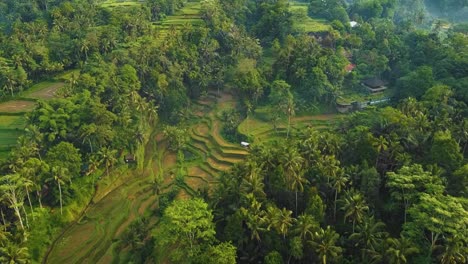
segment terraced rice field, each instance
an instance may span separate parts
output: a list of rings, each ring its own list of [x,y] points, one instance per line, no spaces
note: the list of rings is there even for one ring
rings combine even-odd
[[[193,2],[187,2],[182,9],[176,11],[174,15],[169,16],[163,20],[154,23],[154,27],[158,33],[158,41],[161,42],[168,36],[171,30],[179,30],[186,26],[196,26],[204,23],[200,16],[201,5],[200,1],[195,1]]]
[[[48,263],[109,263],[113,258],[113,251],[117,244],[118,237],[133,219],[146,213],[157,204],[157,197],[154,191],[154,182],[149,173],[145,172],[132,178],[95,202],[89,208],[81,220],[66,231],[56,244],[47,260]],[[212,188],[217,182],[217,178],[220,172],[228,169],[234,164],[242,160],[249,153],[241,147],[225,141],[218,133],[219,121],[215,117],[214,113],[207,117],[200,119],[190,127],[191,140],[188,148],[195,158],[187,162],[187,174],[184,178],[184,183],[180,185],[180,190],[177,199],[188,199],[197,194],[199,190]],[[162,188],[163,192],[169,190],[175,183],[175,176],[177,169],[177,159],[175,153],[167,149],[166,143],[161,135],[156,135],[154,139],[158,147],[154,162],[150,168],[155,175],[163,175],[164,179]],[[213,103],[211,111],[216,113],[218,104]],[[233,102],[220,101],[219,104]]]

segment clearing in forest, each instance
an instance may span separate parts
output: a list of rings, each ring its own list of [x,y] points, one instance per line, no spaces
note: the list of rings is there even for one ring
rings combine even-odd
[[[290,10],[294,16],[294,26],[297,31],[301,31],[306,33],[313,32],[322,32],[329,31],[331,28],[329,24],[326,19],[312,18],[307,15],[308,11],[308,3],[304,2],[290,1]]]
[[[0,103],[0,113],[18,113],[30,111],[34,109],[35,103],[36,102],[21,100],[11,100],[13,101],[9,101],[2,103]]]
[[[245,159],[249,152],[239,144],[226,141],[221,134],[222,123],[219,117],[223,110],[237,107],[237,98],[227,93],[222,93],[218,97],[216,92],[211,92],[193,105],[193,114],[203,110],[205,114],[200,117],[195,116],[191,117],[192,122],[188,127],[190,138],[187,149],[183,153],[183,159],[173,151],[168,148],[168,144],[161,132],[154,135],[152,143],[156,142],[156,148],[147,152],[147,156],[151,156],[152,160],[143,173],[134,171],[134,178],[129,175],[123,175],[112,191],[104,192],[102,188],[113,188],[109,184],[112,180],[104,179],[99,185],[98,192],[106,195],[98,195],[100,199],[93,199],[93,203],[87,210],[84,217],[71,227],[67,229],[54,246],[48,258],[49,263],[108,263],[111,259],[117,262],[125,261],[125,250],[117,250],[120,236],[131,222],[138,217],[145,215],[156,215],[155,210],[159,203],[157,190],[164,194],[173,193],[176,199],[188,199],[198,196],[203,192],[210,192],[217,183],[220,173],[227,170],[237,163]],[[249,117],[252,127],[253,135],[258,134],[259,138],[276,137],[273,127],[255,117]],[[335,115],[320,115],[318,116],[303,116],[295,118],[294,127],[309,125],[322,122],[326,123],[334,119]],[[163,178],[162,183],[159,187],[154,181],[158,176]],[[280,127],[284,132],[284,123]],[[202,102],[209,102],[208,106]],[[241,126],[245,126],[246,120]],[[156,222],[154,216],[152,222]]]
[[[26,122],[24,114],[34,109],[35,105],[35,100],[47,100],[53,98],[58,89],[64,86],[64,82],[52,81],[45,81],[34,85],[29,89],[21,94],[20,95],[20,99],[8,101],[0,103],[0,159],[6,158],[11,149],[16,143],[17,139],[23,132]]]
[[[23,97],[27,98],[36,99],[40,99],[44,100],[51,99],[56,96],[55,95],[57,91],[57,90],[64,86],[66,84],[63,82],[57,82],[45,81],[47,82],[42,82],[31,87],[28,91],[24,93]]]
[[[202,118],[198,118],[189,128],[191,139],[183,161],[178,161],[176,153],[168,149],[167,144],[162,136],[154,136],[157,147],[156,153],[150,153],[155,157],[150,168],[134,177],[129,177],[114,189],[91,205],[87,210],[84,217],[66,231],[53,248],[47,260],[51,263],[106,263],[112,256],[118,258],[114,250],[118,245],[118,237],[136,217],[141,216],[158,203],[153,175],[160,175],[165,178],[160,189],[163,193],[171,191],[174,187],[179,190],[175,197],[179,199],[188,199],[199,194],[202,189],[209,189],[216,183],[220,172],[228,169],[234,164],[241,161],[248,152],[237,144],[227,142],[219,133],[219,129],[213,129],[221,125],[216,117],[219,105],[234,105],[234,100],[232,96],[223,96],[218,103],[214,102],[210,114]],[[180,181],[179,171],[187,172]],[[98,188],[101,189],[102,182]]]

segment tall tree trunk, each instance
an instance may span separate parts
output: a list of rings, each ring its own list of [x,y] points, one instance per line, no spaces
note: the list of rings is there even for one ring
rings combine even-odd
[[[336,221],[336,208],[337,196],[337,192],[338,194],[337,190],[335,190],[334,205],[334,221]]]
[[[295,190],[295,214],[297,218],[298,209],[296,208],[298,208],[297,204],[298,206],[297,190]]]
[[[60,209],[61,215],[63,214],[62,201],[62,196],[61,185],[59,181],[58,183],[59,191],[59,195]]]
[[[0,207],[1,218],[2,216],[2,221],[4,229],[5,232],[6,230],[6,222],[5,217],[3,211],[2,207],[1,209]]]
[[[288,123],[287,134],[287,138],[289,138],[290,126],[291,118],[291,114],[289,114],[288,117]]]
[[[32,218],[34,221],[34,214],[32,205],[29,193],[29,191],[27,187],[25,187],[26,192],[28,200],[29,205],[31,212]]]
[[[29,229],[29,223],[26,210],[25,209],[24,205],[22,205],[23,212],[25,215],[25,220],[27,228]]]
[[[42,210],[42,205],[40,192],[37,190],[36,191],[36,195],[37,195],[40,207]]]
[[[15,213],[17,216],[19,220],[21,229],[24,230],[24,226],[22,218],[20,213],[19,208],[16,204],[13,209],[14,209]]]

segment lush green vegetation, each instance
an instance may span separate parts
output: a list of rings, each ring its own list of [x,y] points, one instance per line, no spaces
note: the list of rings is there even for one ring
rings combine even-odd
[[[468,38],[463,24],[453,25],[428,17],[423,1],[393,0],[339,1],[235,0],[59,1],[51,0],[29,1],[4,0],[0,5],[0,148],[3,159],[0,168],[0,262],[11,263],[349,263],[467,263],[468,247]],[[385,103],[343,115],[336,114],[335,103],[367,100],[374,98],[386,98]],[[427,2],[427,7],[439,7],[446,15],[452,8],[467,8],[464,1]],[[391,90],[370,95],[361,84],[365,80],[375,80],[377,90],[384,85]],[[249,148],[241,147],[240,141],[250,142]]]

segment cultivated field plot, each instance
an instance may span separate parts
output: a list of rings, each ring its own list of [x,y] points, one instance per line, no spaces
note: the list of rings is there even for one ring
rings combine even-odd
[[[65,84],[66,83],[60,82],[56,82],[46,81],[35,85],[23,94],[23,97],[27,98],[36,99],[42,99],[44,100],[51,99],[56,96],[55,95],[58,89],[62,88]]]
[[[4,130],[5,129],[11,129],[15,130],[19,129],[23,129],[25,125],[26,120],[25,120],[24,116],[20,115],[0,115],[0,129]]]
[[[5,103],[0,103],[0,112],[7,113],[18,113],[30,111],[35,108],[35,102],[22,100],[12,100],[14,101],[3,102]]]
[[[286,138],[288,122],[287,117],[277,121],[276,128],[271,120],[271,116],[270,111],[266,108],[261,108],[261,107],[256,110],[254,114],[250,116],[241,123],[238,129],[239,132],[245,135],[252,140],[252,143],[261,143],[261,142],[274,140],[282,138]],[[332,113],[334,114],[306,115],[302,115],[291,117],[290,133],[293,133],[299,129],[307,127],[313,127],[319,129],[323,129],[328,127],[341,115]]]
[[[34,109],[36,104],[34,100],[47,100],[52,99],[55,95],[57,90],[64,86],[65,82],[51,81],[45,81],[34,85],[29,89],[21,94],[21,98],[25,100],[13,100],[1,103],[0,104],[0,159],[4,159],[8,154],[11,149],[16,143],[17,138],[23,133],[26,123],[24,114]]]
[[[295,18],[294,24],[294,28],[298,31],[306,32],[320,32],[329,31],[330,27],[325,19],[312,18],[307,16],[308,8],[308,3],[290,1],[290,9],[293,13]]]
[[[124,7],[139,6],[145,3],[144,2],[144,1],[118,0],[106,0],[101,3],[101,6],[104,7],[112,8],[117,7]]]
[[[201,4],[200,2],[187,2],[182,9],[176,11],[175,14],[167,17],[163,20],[154,23],[154,26],[158,33],[158,41],[161,42],[165,39],[171,29],[175,29],[178,30],[182,28],[187,25],[195,26],[199,25],[203,23],[203,21],[200,16]]]

